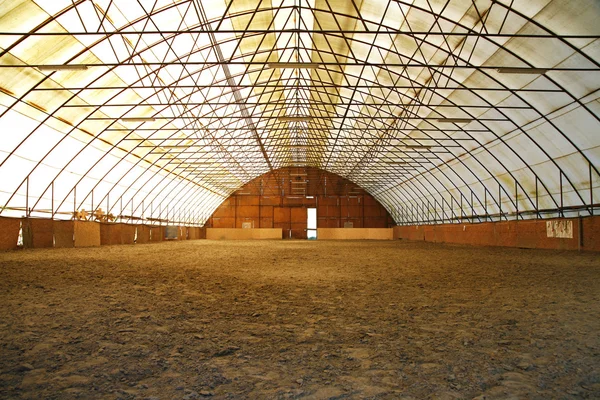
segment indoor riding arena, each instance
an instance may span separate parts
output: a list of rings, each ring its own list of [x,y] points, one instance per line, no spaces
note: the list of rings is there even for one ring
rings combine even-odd
[[[599,399],[600,391],[600,2],[589,0],[0,0],[0,399],[111,399],[118,400],[269,399]]]

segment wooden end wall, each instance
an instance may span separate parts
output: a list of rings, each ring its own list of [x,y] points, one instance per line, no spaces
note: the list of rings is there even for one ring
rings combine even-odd
[[[355,184],[337,175],[314,168],[283,168],[264,175],[250,182],[237,191],[220,205],[207,222],[207,227],[216,228],[281,228],[283,238],[307,239],[307,208],[317,208],[317,228],[343,228],[346,223],[352,223],[354,228],[390,228],[395,224],[386,209],[370,195]]]

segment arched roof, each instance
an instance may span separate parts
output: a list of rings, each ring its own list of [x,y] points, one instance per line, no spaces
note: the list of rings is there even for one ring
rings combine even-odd
[[[594,0],[210,0],[9,0],[0,3],[0,215],[51,216],[69,218],[74,210],[102,208],[112,213],[142,219],[150,216],[202,225],[215,208],[239,187],[262,174],[287,166],[312,166],[336,173],[364,187],[388,209],[397,223],[429,223],[468,217],[473,221],[590,214],[599,200],[600,118],[600,3]]]

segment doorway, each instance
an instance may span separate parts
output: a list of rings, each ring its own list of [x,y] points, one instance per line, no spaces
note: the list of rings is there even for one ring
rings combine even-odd
[[[317,238],[317,209],[315,208],[307,208],[307,239],[310,240],[316,240]]]

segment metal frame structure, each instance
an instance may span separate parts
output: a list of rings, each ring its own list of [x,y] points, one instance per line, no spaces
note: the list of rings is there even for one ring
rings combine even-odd
[[[265,173],[289,166],[311,166],[335,173],[366,189],[385,206],[398,224],[416,224],[593,215],[599,203],[600,102],[600,30],[594,22],[600,14],[600,5],[594,1],[532,0],[524,3],[507,0],[273,0],[268,2],[257,0],[74,0],[54,1],[16,0],[0,3],[0,125],[4,139],[0,146],[0,215],[69,218],[79,210],[102,208],[131,222],[175,222],[203,225],[217,206],[242,185]]]

